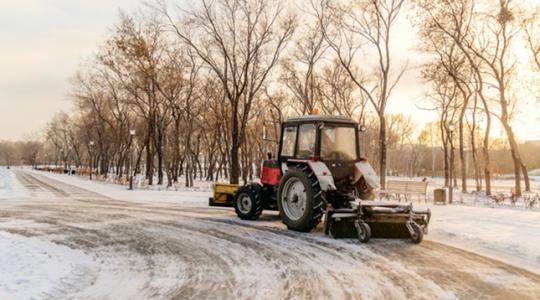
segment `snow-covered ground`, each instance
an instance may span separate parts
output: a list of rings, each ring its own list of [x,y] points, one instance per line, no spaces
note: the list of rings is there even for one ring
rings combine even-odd
[[[430,226],[430,232],[425,239],[431,239],[463,249],[493,257],[540,274],[540,211],[532,210],[499,209],[500,207],[460,205],[426,205],[419,202],[414,205],[420,209],[428,208],[432,210],[433,214]],[[88,189],[114,199],[133,201],[143,203],[177,203],[183,205],[198,207],[203,207],[207,205],[210,192],[184,191],[162,191],[148,190],[128,191],[125,186],[88,180],[81,177],[38,172],[36,173],[82,188]],[[460,196],[455,200],[459,202]],[[461,195],[458,191],[455,195]]]
[[[5,199],[11,199],[24,197],[28,195],[26,190],[20,183],[20,182],[15,179],[14,173],[7,169],[0,166],[0,200]]]
[[[309,234],[287,231],[275,212],[266,212],[258,222],[239,221],[230,208],[207,208],[210,191],[187,191],[127,190],[126,186],[89,180],[79,177],[19,169],[0,172],[0,186],[5,187],[0,202],[0,299],[161,299],[174,298],[265,299],[286,298],[347,299],[476,298],[487,295],[528,298],[540,292],[540,277],[520,270],[524,268],[540,275],[540,211],[501,209],[460,205],[437,206],[414,203],[419,208],[430,208],[434,212],[429,232],[423,245],[413,245],[405,241],[374,240],[362,246],[355,240],[334,240],[324,235],[321,229]]]
[[[501,260],[531,271],[540,274],[540,211],[529,211],[455,205],[439,206],[430,206],[433,216],[430,226],[430,231],[427,239],[433,240]]]
[[[58,294],[57,286],[75,286],[87,272],[91,261],[90,257],[86,255],[81,251],[75,250],[36,238],[25,237],[0,231],[0,299],[42,299],[49,298],[54,299]]]

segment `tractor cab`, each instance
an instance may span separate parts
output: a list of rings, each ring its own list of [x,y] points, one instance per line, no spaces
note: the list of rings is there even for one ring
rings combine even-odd
[[[350,179],[354,174],[355,164],[360,161],[359,134],[361,127],[350,118],[337,116],[308,115],[290,118],[282,123],[277,159],[264,160],[261,177],[261,181],[264,185],[277,186],[282,176],[287,170],[289,166],[297,166],[301,164],[317,164],[328,169],[328,174],[332,176],[332,186],[337,184],[343,190],[342,185],[349,185],[349,191],[352,187]]]
[[[339,181],[347,178],[352,175],[354,164],[360,160],[359,137],[359,127],[357,123],[348,117],[331,116],[309,115],[300,117],[290,118],[283,123],[278,158],[279,164],[286,164],[290,162],[296,162],[305,160],[318,161],[324,162],[333,175],[335,181]]]
[[[281,162],[285,162],[289,159],[305,159],[329,161],[355,161],[359,158],[358,137],[357,131],[358,125],[352,119],[344,117],[310,115],[302,117],[290,118],[284,122],[282,128],[280,148],[278,157]]]

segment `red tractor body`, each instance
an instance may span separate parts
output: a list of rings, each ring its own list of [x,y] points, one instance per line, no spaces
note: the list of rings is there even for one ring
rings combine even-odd
[[[276,163],[270,160],[268,160],[263,163],[260,179],[260,180],[263,185],[276,186],[279,184],[281,177],[281,170],[279,164]]]

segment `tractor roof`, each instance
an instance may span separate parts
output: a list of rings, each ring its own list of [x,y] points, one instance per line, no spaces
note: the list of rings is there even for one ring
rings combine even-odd
[[[352,124],[356,124],[358,123],[348,117],[341,116],[323,115],[304,115],[306,116],[292,117],[284,121],[284,124],[299,123],[317,123],[322,122],[335,123]]]

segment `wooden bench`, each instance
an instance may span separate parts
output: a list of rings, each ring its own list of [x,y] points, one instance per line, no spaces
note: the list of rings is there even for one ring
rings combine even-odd
[[[387,181],[385,189],[380,191],[381,197],[386,197],[384,198],[389,199],[395,196],[400,202],[403,197],[407,202],[409,199],[409,197],[414,195],[423,197],[427,203],[427,191],[428,181],[403,181],[391,180]]]

